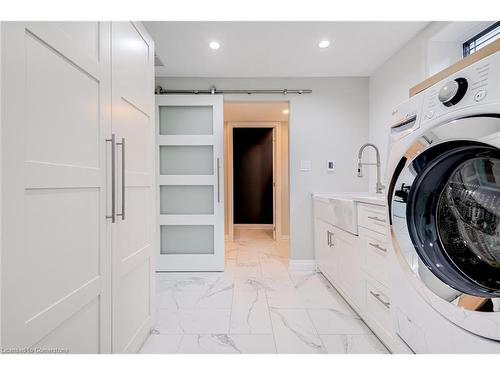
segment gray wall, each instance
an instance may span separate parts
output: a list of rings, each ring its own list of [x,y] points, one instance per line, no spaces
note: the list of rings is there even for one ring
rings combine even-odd
[[[265,100],[290,101],[290,145],[289,149],[290,161],[290,259],[295,260],[314,259],[311,193],[317,191],[333,192],[352,191],[366,191],[368,187],[367,178],[360,179],[356,177],[356,160],[358,147],[368,140],[368,78],[362,77],[322,78],[169,78],[157,77],[157,84],[170,89],[205,89],[214,84],[218,89],[231,88],[269,88],[312,89],[314,94],[284,96],[280,95],[225,95],[225,101],[260,101]],[[308,172],[299,171],[300,159],[312,161],[312,170]],[[337,170],[333,173],[326,172],[326,162],[329,158],[337,161]]]
[[[432,22],[378,68],[370,77],[369,83],[370,87],[369,102],[369,140],[379,146],[382,155],[383,171],[383,176],[386,181],[385,165],[388,149],[392,110],[398,105],[408,99],[410,88],[415,85],[459,60],[462,56],[462,43],[469,38],[488,26],[492,22],[471,21],[467,22]],[[370,174],[370,190],[375,187],[375,175],[371,169]]]
[[[433,33],[433,29],[437,26],[431,24],[376,70],[370,77],[369,113],[370,119],[369,132],[370,140],[380,148],[382,163],[382,174],[385,181],[385,165],[387,157],[392,110],[399,104],[408,99],[409,95],[409,89],[426,78],[426,60],[429,35]],[[370,188],[373,188],[375,181],[375,174],[370,170]],[[373,155],[370,156],[374,160]]]

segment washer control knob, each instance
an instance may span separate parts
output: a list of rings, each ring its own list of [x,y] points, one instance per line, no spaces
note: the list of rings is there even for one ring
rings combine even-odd
[[[464,78],[458,78],[454,80],[447,82],[440,90],[438,96],[439,101],[448,107],[452,106],[456,104],[464,97],[468,87],[468,81]]]

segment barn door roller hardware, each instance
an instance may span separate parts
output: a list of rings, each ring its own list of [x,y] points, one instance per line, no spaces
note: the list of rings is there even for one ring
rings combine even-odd
[[[214,86],[207,90],[189,90],[165,89],[161,86],[156,86],[155,93],[158,95],[188,94],[244,94],[248,95],[261,94],[280,94],[284,95],[293,94],[311,94],[313,90],[309,89],[225,89],[219,90]]]

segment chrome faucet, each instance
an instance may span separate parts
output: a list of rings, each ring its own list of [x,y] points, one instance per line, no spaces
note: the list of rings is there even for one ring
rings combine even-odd
[[[374,144],[370,143],[366,143],[359,149],[358,156],[358,177],[363,177],[362,168],[363,165],[376,165],[377,170],[377,174],[376,193],[382,193],[382,190],[386,187],[381,183],[380,174],[381,174],[380,169],[380,154],[378,149]],[[364,149],[369,146],[374,148],[374,149],[376,153],[376,163],[363,163],[362,161],[362,157]]]

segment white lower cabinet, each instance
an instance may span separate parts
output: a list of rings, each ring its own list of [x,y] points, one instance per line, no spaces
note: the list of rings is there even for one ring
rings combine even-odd
[[[389,285],[388,254],[388,245],[386,236],[361,227],[359,229],[359,242],[362,249],[363,258],[362,265],[364,272],[388,288]]]
[[[337,249],[332,241],[332,237],[334,236],[334,227],[327,223],[319,219],[315,219],[315,254],[317,266],[321,271],[331,282],[335,282],[337,280],[338,266],[338,258]]]
[[[397,337],[391,315],[391,302],[388,278],[388,243],[385,230],[386,220],[385,207],[373,204],[357,203],[358,236],[337,228],[325,221],[324,215],[315,215],[314,223],[315,237],[315,253],[317,267],[337,289],[347,301],[360,315],[370,328],[384,343],[392,352],[410,352]]]
[[[398,308],[395,308],[395,312],[396,320],[398,327],[398,331],[399,335],[403,338],[406,343],[411,346],[416,353],[428,353],[429,351],[427,345],[427,343],[423,329],[417,325],[414,321]]]
[[[364,305],[364,288],[362,284],[358,282],[361,276],[361,269],[359,265],[362,259],[361,250],[358,244],[358,237],[350,234],[327,223],[319,219],[315,219],[315,241],[316,263],[319,269],[334,285],[340,289],[347,298],[359,309]]]
[[[393,327],[391,315],[391,304],[388,289],[366,274],[365,283],[365,300],[366,304],[364,318],[373,331],[385,342],[392,340],[393,334]]]
[[[359,245],[359,237],[348,233],[340,229],[334,228],[334,245],[338,250],[338,285],[347,297],[358,309],[362,311],[365,305],[364,296],[364,285],[358,281],[363,279],[362,271],[360,265],[362,261],[361,247]]]

